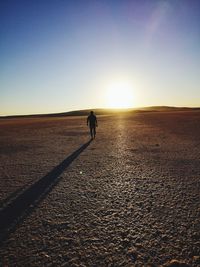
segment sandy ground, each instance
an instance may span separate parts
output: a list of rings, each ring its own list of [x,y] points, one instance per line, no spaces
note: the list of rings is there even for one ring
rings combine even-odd
[[[87,266],[91,267],[122,266],[200,266],[200,111],[180,112],[149,112],[121,115],[99,117],[99,126],[97,130],[97,138],[83,147],[89,140],[85,117],[13,119],[0,120],[0,162],[1,178],[0,197],[2,214],[9,205],[14,209],[21,209],[19,218],[8,220],[8,229],[1,229],[0,266]],[[48,190],[39,190],[40,182],[45,176],[46,182],[42,186],[49,186]],[[29,200],[27,208],[18,201],[23,194],[23,203]],[[82,149],[76,152],[76,158],[68,157],[81,146]],[[47,184],[51,179],[53,186]],[[2,233],[8,234],[2,238]]]

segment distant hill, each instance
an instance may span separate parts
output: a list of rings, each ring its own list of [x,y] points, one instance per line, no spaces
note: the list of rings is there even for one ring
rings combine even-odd
[[[195,108],[185,107],[180,107],[160,106],[151,106],[149,107],[134,108],[124,109],[102,109],[104,108],[90,109],[80,110],[64,112],[60,113],[41,114],[23,115],[22,115],[0,116],[0,119],[6,118],[10,118],[37,117],[54,117],[73,116],[87,116],[90,112],[92,109],[96,115],[110,115],[118,113],[143,112],[161,112],[180,111],[185,111],[200,110],[200,107]]]
[[[136,110],[140,112],[145,111],[154,112],[159,111],[157,112],[176,111],[185,111],[196,110],[200,110],[200,107],[193,107],[195,108],[189,107],[181,107],[165,106],[151,106],[149,107],[145,107],[139,108]]]
[[[97,109],[93,109],[78,110],[65,112],[59,113],[40,114],[22,115],[14,115],[4,116],[0,116],[0,120],[2,118],[7,118],[32,117],[55,117],[72,116],[86,116],[91,112],[89,111],[93,110],[96,115],[110,115],[116,113],[122,112],[126,112],[134,109],[107,109],[99,108]]]

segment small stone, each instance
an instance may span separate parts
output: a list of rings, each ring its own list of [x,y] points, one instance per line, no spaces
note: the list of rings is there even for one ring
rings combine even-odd
[[[128,255],[131,259],[133,263],[137,260],[138,255],[136,250],[134,249],[129,249],[128,251]]]
[[[199,263],[200,265],[200,256],[193,256],[193,260],[195,263]]]
[[[174,259],[169,262],[165,264],[164,263],[164,267],[192,267],[188,264]]]
[[[46,258],[50,258],[50,257],[47,253],[43,252],[41,254]]]

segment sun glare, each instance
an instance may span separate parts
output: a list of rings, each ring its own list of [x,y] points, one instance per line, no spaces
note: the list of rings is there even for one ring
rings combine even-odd
[[[107,99],[107,106],[110,108],[115,108],[120,109],[129,108],[133,107],[133,90],[131,86],[131,85],[124,83],[117,83],[109,86],[107,90],[106,101]]]

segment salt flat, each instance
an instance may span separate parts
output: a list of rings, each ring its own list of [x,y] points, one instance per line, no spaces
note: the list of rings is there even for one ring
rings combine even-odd
[[[106,116],[99,116],[99,125],[96,139],[89,143],[89,136],[85,117],[24,118],[0,119],[0,158],[1,180],[0,194],[1,204],[1,212],[14,202],[13,207],[20,208],[16,201],[25,192],[36,185],[30,196],[30,207],[21,206],[20,216],[9,223],[9,230],[4,237],[0,249],[1,265],[6,266],[160,266],[164,265],[173,266],[171,262],[174,258],[188,266],[200,266],[200,200],[199,196],[200,188],[200,111],[193,111],[144,112]],[[36,194],[39,183],[45,176],[48,189]],[[76,157],[69,161],[69,156],[78,150]]]

